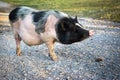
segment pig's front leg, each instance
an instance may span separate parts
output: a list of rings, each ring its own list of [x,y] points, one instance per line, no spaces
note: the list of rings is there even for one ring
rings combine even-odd
[[[50,41],[46,43],[48,47],[50,54],[50,58],[51,56],[52,60],[57,61],[58,59],[58,58],[55,53],[54,50],[54,41]]]

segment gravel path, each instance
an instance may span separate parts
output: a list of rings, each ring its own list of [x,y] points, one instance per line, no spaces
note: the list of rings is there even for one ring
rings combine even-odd
[[[10,28],[11,27],[0,26],[0,80],[120,80],[120,23],[116,23],[107,21],[96,20],[88,18],[80,18],[81,25],[82,24],[86,26],[85,28],[88,29],[92,29],[96,31],[96,34],[92,37],[80,42],[69,45],[63,45],[59,43],[55,43],[55,51],[56,53],[59,57],[59,61],[57,62],[52,61],[48,55],[49,52],[45,44],[40,45],[38,46],[34,46],[30,47],[26,45],[22,42],[21,47],[23,54],[22,56],[18,57],[15,53],[15,42],[13,36],[13,34]]]

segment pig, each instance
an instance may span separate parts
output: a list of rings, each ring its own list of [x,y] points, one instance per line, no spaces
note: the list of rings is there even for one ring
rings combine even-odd
[[[16,43],[16,53],[19,57],[22,53],[20,48],[20,44],[21,40],[26,44],[29,46],[38,45],[45,43],[47,46],[49,50],[49,54],[52,60],[57,61],[58,59],[54,51],[54,43],[57,42],[61,43],[62,44],[72,44],[72,43],[81,41],[85,39],[94,34],[94,31],[92,30],[88,31],[88,30],[83,29],[76,16],[75,18],[74,18],[67,14],[63,12],[54,10],[39,10],[24,6],[20,6],[12,10],[9,15],[9,20],[12,27]]]

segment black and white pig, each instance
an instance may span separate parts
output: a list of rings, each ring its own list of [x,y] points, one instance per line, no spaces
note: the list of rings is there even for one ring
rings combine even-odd
[[[72,43],[80,41],[88,37],[93,35],[94,33],[94,31],[92,30],[89,31],[82,28],[80,23],[78,22],[77,17],[73,18],[70,16],[62,12],[53,10],[44,11],[40,11],[35,9],[23,6],[19,7],[18,7],[12,10],[9,15],[9,20],[14,32],[15,39],[16,43],[16,53],[19,57],[21,54],[20,45],[20,41],[23,40],[23,42],[30,46],[35,45],[40,45],[38,44],[46,43],[46,44],[48,48],[50,53],[50,58],[51,56],[52,60],[56,61],[58,58],[55,53],[54,50],[54,44],[55,42],[59,42],[63,44],[72,44]]]

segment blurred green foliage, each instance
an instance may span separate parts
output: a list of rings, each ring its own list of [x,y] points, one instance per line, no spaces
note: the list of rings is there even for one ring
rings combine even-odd
[[[82,17],[88,17],[100,19],[104,19],[114,21],[120,22],[120,1],[118,0],[2,0],[0,1],[4,1],[17,6],[28,6],[43,10],[53,9],[63,11],[69,14],[74,16],[76,15]]]

